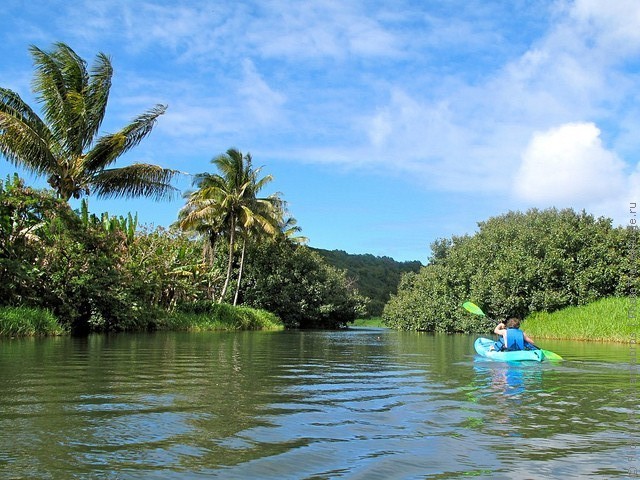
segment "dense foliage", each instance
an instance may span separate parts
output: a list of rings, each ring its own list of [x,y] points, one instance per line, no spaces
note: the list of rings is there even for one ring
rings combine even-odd
[[[348,276],[353,279],[360,294],[368,298],[367,312],[368,316],[377,317],[382,314],[384,306],[389,300],[391,295],[396,293],[402,274],[410,272],[418,272],[422,264],[418,261],[399,262],[389,257],[380,257],[369,254],[360,255],[352,254],[339,250],[312,249],[318,253],[331,265],[341,270],[346,270]]]
[[[156,234],[135,233],[134,219],[129,218],[115,218],[105,215],[101,218],[88,214],[86,204],[81,212],[73,212],[66,202],[55,198],[53,192],[28,188],[17,176],[0,183],[0,280],[3,305],[40,307],[50,310],[69,328],[75,332],[87,332],[91,330],[125,330],[151,327],[157,310],[169,306],[168,291],[174,297],[192,289],[191,284],[174,278],[173,265],[169,264],[174,253],[168,249],[155,256],[149,246]],[[170,248],[175,251],[185,247],[178,242],[172,242]]]
[[[305,246],[297,245],[281,237],[272,241],[259,243],[250,249],[243,293],[244,303],[276,313],[288,327],[311,328],[340,328],[366,312],[366,299],[360,295],[344,270],[340,270],[327,264],[320,255]]]
[[[227,274],[228,245],[222,244],[213,259],[205,262],[203,258],[204,241],[173,230],[138,228],[136,218],[89,215],[86,202],[80,211],[74,211],[51,191],[29,188],[16,176],[0,183],[0,305],[34,307],[51,311],[67,329],[79,333],[95,331],[142,330],[162,328],[180,323],[175,312],[201,315],[221,313],[210,310],[195,313],[193,305],[208,305],[221,289]],[[362,311],[363,300],[351,286],[345,273],[332,268],[305,247],[298,247],[283,235],[270,242],[254,242],[248,263],[249,270],[241,290],[245,305],[269,310],[282,317],[288,326],[315,327],[337,327],[355,319]],[[239,271],[235,270],[232,281],[237,284]],[[198,324],[207,323],[198,318]]]
[[[480,222],[477,234],[438,240],[432,246],[432,254],[429,264],[416,274],[410,273],[403,277],[398,292],[385,307],[384,318],[388,325],[403,329],[447,332],[481,330],[489,328],[486,320],[466,313],[460,306],[466,300],[471,300],[482,307],[489,317],[503,318],[507,316],[523,317],[534,311],[552,311],[571,305],[582,305],[604,297],[628,294],[631,283],[629,277],[631,268],[637,269],[638,259],[630,254],[631,231],[623,228],[613,228],[611,220],[573,211],[552,209],[544,210],[531,209],[525,213],[512,212]]]

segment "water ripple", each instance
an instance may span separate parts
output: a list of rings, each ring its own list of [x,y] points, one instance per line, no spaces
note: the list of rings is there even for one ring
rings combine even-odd
[[[0,364],[0,478],[183,479],[215,478],[232,479],[406,479],[479,477],[484,478],[553,478],[622,477],[621,457],[639,462],[628,454],[637,437],[638,396],[630,390],[628,365],[612,361],[602,348],[595,359],[570,360],[561,364],[510,365],[478,360],[471,351],[472,337],[358,331],[354,332],[302,332],[177,335],[131,335],[2,344]]]

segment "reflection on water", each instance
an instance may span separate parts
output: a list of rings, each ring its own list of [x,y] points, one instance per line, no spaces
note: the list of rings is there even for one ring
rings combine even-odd
[[[510,397],[519,397],[529,391],[529,393],[536,390],[542,376],[540,366],[541,364],[529,362],[523,363],[512,363],[487,361],[478,356],[474,363],[474,367],[481,390],[488,396],[497,396],[497,398]]]
[[[97,336],[81,339],[2,340],[0,349],[0,478],[89,478],[106,479],[187,478],[261,479],[398,478],[554,478],[623,477],[627,469],[640,466],[634,447],[640,443],[637,434],[638,395],[631,385],[627,350],[623,347],[546,341],[544,346],[570,359],[560,364],[536,363],[509,364],[484,360],[473,355],[473,337],[406,333],[377,329],[357,329],[335,332],[263,332]]]

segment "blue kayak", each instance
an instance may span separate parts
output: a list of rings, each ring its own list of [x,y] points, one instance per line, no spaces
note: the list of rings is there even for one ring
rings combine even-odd
[[[545,357],[545,351],[540,349],[532,350],[508,351],[495,351],[490,349],[495,343],[495,341],[487,338],[478,338],[474,343],[475,350],[479,355],[492,360],[508,362],[533,361],[541,362]]]

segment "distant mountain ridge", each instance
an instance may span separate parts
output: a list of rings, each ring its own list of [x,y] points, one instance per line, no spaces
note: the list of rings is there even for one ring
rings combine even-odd
[[[368,314],[373,317],[380,316],[386,303],[391,295],[396,293],[402,274],[408,272],[418,272],[423,265],[418,261],[409,261],[399,262],[389,257],[380,257],[369,254],[350,254],[341,250],[328,250],[311,248],[325,259],[327,263],[339,269],[346,270],[349,277],[354,280],[360,293],[370,299]]]

